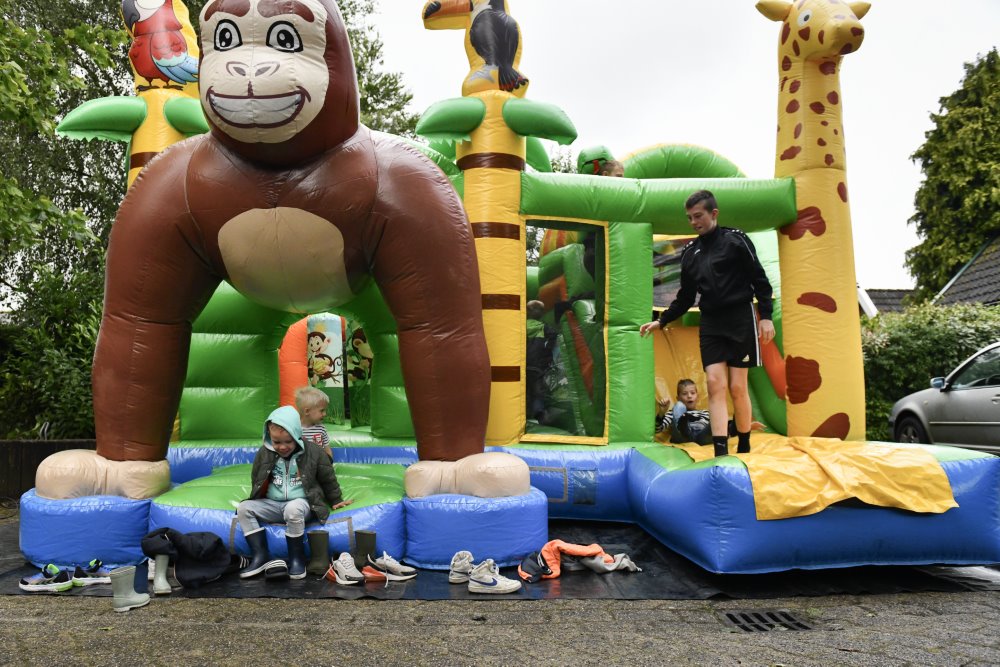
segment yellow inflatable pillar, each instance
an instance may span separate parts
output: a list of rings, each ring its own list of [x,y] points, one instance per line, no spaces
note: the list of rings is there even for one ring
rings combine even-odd
[[[463,96],[478,98],[485,104],[485,118],[456,149],[457,166],[464,171],[464,202],[475,240],[479,264],[484,323],[492,373],[490,409],[486,440],[488,445],[502,445],[519,441],[525,425],[525,380],[526,314],[525,310],[526,270],[525,225],[520,215],[521,173],[525,169],[526,139],[508,128],[503,115],[504,104],[513,98],[523,98],[529,82],[518,70],[521,52],[520,30],[509,14],[506,1],[501,11],[488,0],[444,0],[426,3],[423,12],[425,27],[429,29],[465,29],[465,49],[471,68],[462,85]],[[512,53],[507,47],[516,43]]]

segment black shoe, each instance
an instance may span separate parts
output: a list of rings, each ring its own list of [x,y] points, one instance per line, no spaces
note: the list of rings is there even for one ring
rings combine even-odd
[[[288,557],[287,561],[288,571],[288,576],[292,579],[301,579],[306,577],[305,540],[304,534],[296,537],[290,537],[286,535],[286,541],[288,549]]]
[[[262,529],[245,536],[247,542],[251,550],[251,557],[249,562],[240,571],[239,577],[244,579],[256,576],[263,572],[269,566],[272,561],[267,544],[266,531]]]

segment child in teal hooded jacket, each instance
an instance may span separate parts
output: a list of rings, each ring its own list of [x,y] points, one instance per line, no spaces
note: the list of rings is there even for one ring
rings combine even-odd
[[[285,406],[272,411],[264,425],[263,442],[254,459],[251,475],[252,488],[249,499],[242,501],[237,508],[237,517],[252,553],[251,562],[239,572],[242,579],[251,577],[267,570],[277,570],[285,566],[291,578],[300,579],[306,576],[304,537],[305,522],[311,517],[323,522],[329,517],[330,507],[337,509],[353,502],[344,500],[330,459],[317,444],[303,441],[300,417],[295,407]],[[288,563],[270,558],[264,529],[260,525],[261,521],[268,523],[285,523],[289,558]]]

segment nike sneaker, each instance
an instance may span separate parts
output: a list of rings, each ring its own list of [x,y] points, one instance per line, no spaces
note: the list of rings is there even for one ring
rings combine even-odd
[[[464,550],[456,553],[452,558],[449,570],[449,583],[454,584],[467,583],[474,566],[472,553]]]
[[[521,588],[521,582],[515,579],[511,579],[500,575],[498,567],[492,559],[487,559],[474,567],[469,577],[468,587],[469,593],[502,594],[514,593]]]

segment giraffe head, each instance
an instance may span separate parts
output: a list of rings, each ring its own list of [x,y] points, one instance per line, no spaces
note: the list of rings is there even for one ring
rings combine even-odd
[[[771,20],[783,22],[781,36],[780,55],[791,60],[813,60],[838,57],[856,51],[863,41],[864,33],[860,20],[870,8],[870,3],[862,1],[828,0],[759,0],[756,5],[758,11]]]

